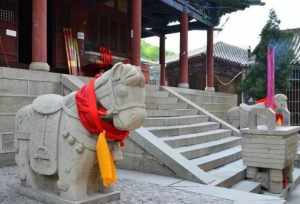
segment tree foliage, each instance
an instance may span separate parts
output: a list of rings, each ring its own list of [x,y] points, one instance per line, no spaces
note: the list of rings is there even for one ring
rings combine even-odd
[[[259,99],[266,96],[267,76],[267,51],[268,47],[274,47],[276,52],[275,59],[275,64],[276,68],[275,75],[275,90],[284,90],[289,87],[289,78],[292,70],[291,67],[291,62],[294,57],[294,52],[290,45],[294,36],[292,33],[280,30],[280,21],[277,16],[274,10],[270,10],[269,18],[260,35],[261,37],[260,42],[253,52],[256,58],[255,64],[250,67],[247,74],[246,79],[242,81],[241,85],[241,89],[245,92],[247,97],[251,97],[255,99]]]
[[[141,54],[143,59],[148,60],[155,62],[159,60],[159,48],[158,46],[154,46],[151,44],[144,41],[142,41],[141,48]],[[166,57],[174,56],[175,54],[175,53],[170,51],[166,51]]]

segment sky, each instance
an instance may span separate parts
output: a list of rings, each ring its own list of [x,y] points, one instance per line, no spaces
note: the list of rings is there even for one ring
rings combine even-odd
[[[264,6],[253,6],[244,10],[235,12],[222,17],[218,28],[223,27],[222,31],[215,31],[214,36],[214,41],[217,42],[221,41],[247,49],[248,48],[254,49],[259,42],[260,38],[260,33],[268,18],[270,8],[275,10],[281,22],[281,29],[296,28],[300,28],[300,0],[261,0],[267,4]],[[206,31],[189,31],[189,50],[193,50],[202,47],[206,45]],[[166,49],[178,53],[179,51],[179,33],[167,35]],[[159,45],[159,39],[157,37],[145,38],[145,41],[157,46]]]

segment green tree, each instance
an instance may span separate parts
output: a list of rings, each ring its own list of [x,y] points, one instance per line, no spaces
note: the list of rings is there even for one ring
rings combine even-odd
[[[151,44],[144,41],[142,41],[141,46],[141,54],[143,59],[148,60],[155,62],[157,62],[159,59],[159,48],[158,46],[154,46]],[[175,54],[175,53],[170,51],[166,51],[166,57],[174,56]]]
[[[277,16],[274,10],[270,10],[269,18],[260,35],[261,37],[260,42],[253,52],[256,57],[256,63],[250,67],[247,74],[246,79],[242,81],[241,86],[241,90],[245,92],[247,96],[256,99],[262,98],[266,96],[267,72],[267,51],[268,47],[274,47],[276,52],[275,61],[276,66],[275,77],[275,90],[284,90],[289,87],[289,77],[292,71],[291,66],[291,62],[294,57],[294,52],[290,45],[294,36],[292,33],[280,30],[280,21]]]

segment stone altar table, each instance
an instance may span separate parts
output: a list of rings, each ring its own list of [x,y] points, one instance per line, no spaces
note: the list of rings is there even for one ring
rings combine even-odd
[[[243,136],[242,143],[242,155],[244,162],[247,167],[247,178],[261,183],[263,187],[273,193],[281,193],[283,189],[287,188],[289,183],[293,182],[293,178],[292,175],[294,167],[294,162],[297,153],[298,139],[298,134],[300,127],[284,126],[279,126],[270,130],[265,126],[258,126],[257,129],[243,129],[242,132]]]

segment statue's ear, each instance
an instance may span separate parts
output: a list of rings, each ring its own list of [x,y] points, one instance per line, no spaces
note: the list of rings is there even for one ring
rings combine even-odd
[[[121,78],[123,74],[125,66],[124,64],[120,62],[120,63],[115,64],[112,69],[112,73],[111,77],[112,81],[119,81]]]
[[[145,85],[145,81],[144,76],[141,71],[140,67],[134,66],[130,66],[132,67],[128,70],[131,70],[127,73],[126,80],[126,85],[133,86],[144,87]]]

